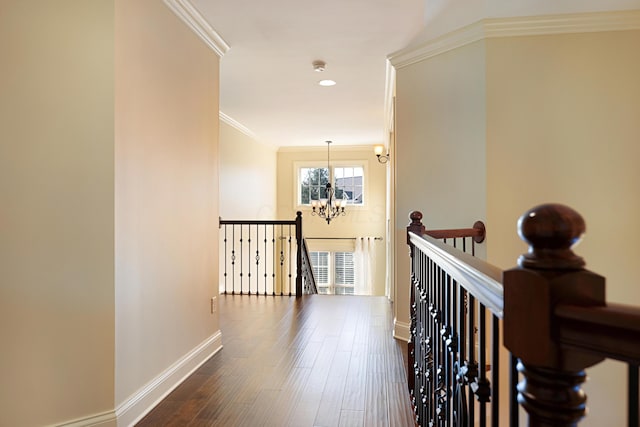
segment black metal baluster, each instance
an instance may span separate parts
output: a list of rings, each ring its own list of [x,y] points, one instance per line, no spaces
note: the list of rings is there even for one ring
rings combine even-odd
[[[224,281],[224,294],[227,294],[227,242],[227,231],[228,225],[225,224],[224,229]]]
[[[232,254],[231,258],[232,262],[232,295],[235,295],[235,262],[236,258],[235,253],[235,224],[233,224],[232,227]]]
[[[265,224],[264,227],[264,254],[265,258],[264,271],[264,296],[267,296],[267,287],[268,265],[268,260],[269,260],[267,248],[267,224]]]
[[[291,225],[289,225],[289,234],[288,241],[289,245],[288,250],[289,248],[288,255],[289,258],[288,263],[288,276],[289,280],[288,284],[289,290],[289,296],[292,296],[292,273],[291,275],[292,269],[292,263],[291,259],[292,255],[292,240]]]
[[[279,235],[280,243],[280,268],[281,272],[280,277],[280,296],[284,295],[283,294],[284,286],[284,258],[284,245],[285,240],[283,228],[283,224],[280,227],[280,237]]]
[[[256,295],[260,295],[260,227],[257,223],[256,226]]]
[[[468,293],[468,310],[469,310],[467,318],[468,322],[468,362],[467,379],[468,387],[470,388],[468,396],[469,420],[469,426],[475,426],[475,406],[473,389],[471,388],[477,374],[477,368],[475,350],[475,303],[476,305],[475,298],[471,293]]]
[[[492,346],[491,381],[492,385],[491,390],[491,411],[492,427],[499,427],[499,391],[500,355],[500,335],[499,320],[496,316],[492,314]]]
[[[277,283],[276,280],[276,275],[275,271],[277,267],[275,262],[273,262],[272,265],[272,278],[271,282],[272,286],[272,295],[275,296],[276,294]],[[273,258],[277,252],[276,245],[275,232],[276,226],[272,224],[272,244]]]
[[[509,387],[510,423],[510,427],[519,427],[519,405],[517,399],[517,386],[519,379],[517,368],[517,358],[510,353],[510,374]]]
[[[244,226],[240,225],[240,240],[239,238],[240,246],[240,295],[243,295],[244,288],[243,287],[243,260],[244,256],[243,247],[243,227]]]
[[[637,365],[628,364],[628,371],[628,426],[631,427],[638,427],[640,424],[639,420],[640,418],[640,411],[639,406],[640,402],[639,389],[639,369]]]
[[[247,254],[248,276],[248,295],[251,295],[251,265],[250,261],[251,255],[251,224],[249,224],[248,227],[248,250]]]
[[[484,304],[479,304],[479,323],[478,332],[479,336],[478,357],[478,377],[475,385],[476,389],[474,391],[479,402],[479,415],[480,427],[486,427],[487,411],[486,404],[487,400],[485,385],[486,387],[486,370],[487,366],[486,353],[486,312]]]

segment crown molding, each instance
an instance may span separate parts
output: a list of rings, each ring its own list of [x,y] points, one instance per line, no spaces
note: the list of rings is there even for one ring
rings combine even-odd
[[[484,20],[485,37],[490,38],[521,36],[562,34],[574,33],[620,31],[640,29],[640,10],[629,10],[627,11],[616,11],[554,15],[493,19]]]
[[[221,57],[231,48],[218,33],[213,28],[196,8],[187,0],[164,0],[165,4],[197,35],[220,57]]]
[[[416,63],[455,49],[483,39],[485,35],[483,21],[472,24],[415,46],[411,46],[391,54],[388,57],[389,62],[396,68],[396,70]]]
[[[640,29],[640,10],[602,12],[503,18],[485,19],[420,44],[403,49],[388,56],[389,62],[397,69],[402,68],[463,46],[482,40],[493,38],[576,33],[634,30]]]
[[[234,128],[245,135],[257,141],[256,135],[249,129],[243,125],[239,122],[227,115],[221,111],[219,111],[219,117],[221,121]]]

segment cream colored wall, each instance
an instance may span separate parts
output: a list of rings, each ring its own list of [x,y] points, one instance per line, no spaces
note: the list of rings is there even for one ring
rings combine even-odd
[[[220,122],[220,131],[219,165],[220,169],[220,216],[224,219],[276,219],[276,177],[277,155],[276,149],[256,141],[225,122]]]
[[[516,220],[527,209],[543,202],[559,202],[571,206],[584,216],[588,233],[575,251],[586,259],[587,268],[607,277],[607,299],[640,306],[640,271],[636,268],[640,252],[636,239],[640,236],[640,169],[637,162],[640,157],[640,48],[640,31],[614,32],[492,39],[487,43],[487,216],[489,261],[503,267],[514,266],[518,255],[527,249],[516,235]],[[620,386],[624,381],[619,364],[609,363],[590,371],[587,389],[591,410],[584,426],[623,425],[623,403]]]
[[[116,405],[120,404],[179,359],[219,330],[217,314],[210,314],[210,297],[217,295],[218,181],[218,80],[219,58],[161,2],[153,0],[116,0],[116,88],[115,95],[116,233],[116,379],[115,388]]]
[[[396,146],[395,150],[396,256],[395,268],[396,292],[396,334],[405,338],[408,332],[409,316],[409,259],[406,241],[406,229],[411,211],[418,210],[424,214],[423,222],[427,228],[453,228],[470,227],[477,220],[485,219],[485,162],[485,42],[478,42],[397,70],[396,97]]]
[[[385,184],[386,180],[386,166],[378,163],[373,152],[373,146],[343,147],[333,144],[330,153],[331,163],[353,160],[364,163],[368,180],[365,184],[367,200],[364,207],[347,207],[347,214],[333,220],[330,224],[316,216],[312,216],[310,207],[297,207],[297,194],[295,190],[295,162],[318,161],[321,166],[326,165],[327,159],[326,147],[310,148],[282,148],[278,151],[277,186],[277,205],[278,219],[295,219],[296,211],[301,210],[303,214],[303,233],[305,237],[334,237],[385,236],[386,198]],[[374,295],[384,295],[385,290],[386,258],[384,241],[376,241]],[[332,250],[329,245],[339,245],[344,248],[345,242],[333,241],[311,241],[314,250]]]
[[[483,19],[490,18],[503,18],[582,13],[587,13],[609,11],[620,11],[637,9],[640,5],[639,0],[570,0],[566,1],[540,0],[522,0],[506,2],[502,0],[479,0],[471,2],[464,0],[427,0],[425,4],[425,23],[423,31],[415,38],[414,43],[425,42]]]
[[[18,0],[2,2],[0,17],[0,50],[2,54],[0,89],[0,241],[0,334],[2,338],[0,403],[0,425],[14,427],[43,425],[62,422],[89,413],[99,413],[112,409],[114,404],[114,289],[113,108],[114,61],[113,48],[113,2],[100,0],[85,2],[63,0],[52,2]]]

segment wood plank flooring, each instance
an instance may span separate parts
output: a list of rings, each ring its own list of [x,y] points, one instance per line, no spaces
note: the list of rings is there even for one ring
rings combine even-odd
[[[392,306],[385,297],[310,295],[302,298],[288,297],[219,296],[220,319],[223,338],[223,349],[204,364],[136,425],[141,426],[275,426],[321,427],[381,426],[406,427],[413,426],[405,373],[406,343],[392,339]]]

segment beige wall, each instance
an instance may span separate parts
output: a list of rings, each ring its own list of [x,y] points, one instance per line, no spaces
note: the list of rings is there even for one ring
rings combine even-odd
[[[560,202],[572,206],[585,217],[588,232],[576,251],[586,259],[588,268],[607,277],[608,299],[615,301],[640,305],[640,289],[632,283],[638,283],[640,274],[633,266],[640,253],[633,237],[640,235],[637,219],[640,213],[640,170],[635,163],[639,156],[640,114],[640,31],[619,31],[525,37],[494,38],[443,53],[397,70],[396,175],[397,287],[401,290],[408,279],[407,257],[403,252],[405,212],[414,208],[406,204],[413,199],[423,204],[427,226],[433,223],[430,217],[435,216],[437,227],[465,225],[452,217],[459,209],[448,208],[468,196],[465,188],[486,204],[487,242],[487,260],[504,268],[514,266],[518,256],[527,250],[516,234],[516,221],[525,210],[544,202]],[[585,389],[589,395],[590,414],[584,426],[624,425],[623,370],[619,363],[608,362],[589,371],[590,380]],[[433,161],[433,144],[457,163],[455,147],[465,140],[470,151],[479,150],[477,160],[486,164],[472,169],[455,167],[465,185],[462,190],[450,184],[450,172]],[[398,297],[398,313],[405,306]],[[460,138],[465,129],[469,134]]]
[[[210,297],[217,295],[218,181],[218,76],[219,58],[161,2],[153,0],[117,0],[116,5],[116,112],[115,121],[116,279],[115,284],[116,306],[116,405],[120,404],[190,351],[210,337],[219,329],[217,314],[210,314]]]
[[[64,0],[52,2],[21,0],[2,2],[0,17],[0,50],[2,57],[0,88],[0,247],[0,333],[3,342],[0,357],[0,425],[14,427],[43,425],[65,421],[82,415],[108,411],[114,407],[114,283],[113,112],[114,59],[113,50],[114,16],[112,0],[84,2]]]
[[[406,241],[406,229],[411,211],[418,210],[424,214],[423,222],[428,229],[471,227],[474,222],[485,218],[486,169],[485,150],[485,42],[478,42],[397,70],[396,99],[396,154],[395,159],[396,255],[396,335],[407,338],[409,318],[409,259]]]
[[[258,142],[227,123],[220,122],[220,142],[219,155],[220,177],[220,216],[224,219],[276,219],[276,194],[277,190],[276,177],[277,153],[276,149]]]
[[[385,189],[386,175],[386,166],[378,163],[373,152],[373,146],[343,147],[332,144],[330,156],[332,165],[351,160],[364,163],[368,180],[365,184],[367,201],[363,207],[347,207],[347,214],[334,220],[330,224],[316,216],[312,216],[310,207],[297,207],[297,194],[295,188],[295,162],[319,162],[319,166],[327,166],[327,154],[326,147],[310,148],[281,148],[278,154],[277,183],[278,184],[277,205],[278,219],[295,219],[296,211],[301,210],[303,214],[303,232],[305,237],[355,237],[366,236],[385,237],[386,197]],[[384,295],[385,289],[386,258],[384,241],[376,241],[374,295]],[[313,246],[311,250],[336,250],[329,245],[338,245],[343,249],[346,242],[326,240],[328,241],[310,241]]]
[[[488,42],[487,53],[487,175],[487,216],[489,261],[503,267],[511,267],[526,249],[515,233],[517,218],[529,208],[544,202],[559,202],[571,206],[584,216],[588,233],[575,251],[587,261],[587,268],[607,277],[607,296],[609,300],[640,306],[640,273],[636,266],[640,253],[636,240],[640,233],[640,169],[637,164],[640,154],[640,48],[640,31],[612,32],[494,39]],[[610,398],[620,395],[624,377],[618,364],[609,363],[590,371],[587,389],[591,411],[584,426],[624,425],[622,399]]]

